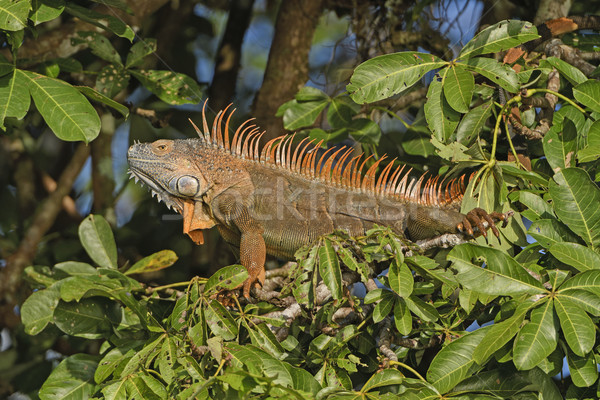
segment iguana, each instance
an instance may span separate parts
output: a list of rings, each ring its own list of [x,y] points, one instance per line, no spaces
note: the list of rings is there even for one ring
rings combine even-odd
[[[504,220],[506,215],[477,208],[465,215],[457,211],[464,189],[464,181],[455,179],[444,185],[439,177],[409,181],[409,173],[403,166],[394,168],[392,160],[377,177],[376,172],[385,156],[373,162],[363,175],[364,166],[371,157],[352,156],[353,148],[333,147],[321,154],[316,150],[322,145],[306,138],[292,148],[294,135],[281,136],[268,142],[260,150],[259,141],[263,134],[248,120],[238,127],[230,144],[229,125],[233,112],[229,113],[223,130],[223,120],[228,108],[218,113],[210,131],[203,108],[203,132],[192,122],[199,139],[159,140],[152,143],[135,143],[127,150],[131,175],[149,186],[160,200],[183,216],[183,231],[197,244],[203,243],[203,230],[216,226],[225,240],[240,250],[240,261],[250,275],[243,285],[244,296],[249,298],[250,290],[257,282],[264,283],[266,254],[291,260],[296,250],[335,230],[344,230],[354,237],[362,235],[375,224],[391,227],[394,232],[412,241],[436,237],[442,234],[463,232],[468,235],[486,235],[486,225],[498,236],[494,221]]]

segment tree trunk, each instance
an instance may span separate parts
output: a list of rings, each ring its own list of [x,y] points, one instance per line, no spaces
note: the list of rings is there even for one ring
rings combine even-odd
[[[312,0],[308,1],[282,1],[277,17],[273,42],[271,46],[263,83],[255,99],[253,115],[257,120],[258,125],[267,132],[263,140],[273,138],[283,133],[283,126],[281,118],[275,117],[275,113],[281,104],[292,99],[297,92],[308,81],[308,57],[316,27],[323,10],[323,0]]]
[[[235,93],[236,84],[240,63],[243,39],[251,19],[254,0],[234,0],[231,4],[228,20],[217,54],[217,59],[215,65],[213,80],[209,90],[209,106],[212,110],[216,111],[224,109],[232,100]]]

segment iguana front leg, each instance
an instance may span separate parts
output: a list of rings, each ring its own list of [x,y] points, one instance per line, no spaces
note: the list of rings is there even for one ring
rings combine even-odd
[[[245,205],[239,203],[234,196],[226,195],[218,197],[218,205],[215,209],[219,210],[219,219],[223,221],[227,227],[225,230],[231,232],[232,228],[237,228],[239,235],[240,262],[248,270],[248,279],[242,284],[244,297],[249,298],[251,288],[258,283],[261,285],[265,282],[265,270],[264,266],[266,257],[266,244],[263,236],[264,229],[261,223],[253,218]]]

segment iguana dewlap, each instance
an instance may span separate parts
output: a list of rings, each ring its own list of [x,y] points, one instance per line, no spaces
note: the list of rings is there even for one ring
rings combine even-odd
[[[354,236],[362,235],[375,224],[389,226],[397,233],[413,241],[435,237],[445,233],[465,232],[486,235],[483,220],[498,235],[494,220],[504,219],[504,215],[497,213],[488,214],[478,207],[465,215],[455,210],[462,197],[463,183],[455,180],[444,186],[436,179],[409,181],[409,172],[403,173],[403,167],[393,168],[392,161],[376,177],[376,171],[383,157],[373,163],[363,175],[362,171],[367,160],[360,156],[352,156],[352,149],[333,148],[319,155],[316,146],[306,139],[292,147],[293,135],[276,138],[259,150],[260,131],[248,121],[239,126],[230,144],[229,131],[230,112],[223,130],[221,130],[226,110],[218,113],[210,131],[203,112],[203,132],[197,128],[199,139],[171,140],[158,140],[152,143],[136,143],[129,148],[128,159],[132,175],[142,180],[164,203],[183,215],[183,231],[198,244],[203,243],[202,230],[216,226],[226,241],[240,250],[241,264],[247,268],[249,277],[243,286],[244,296],[248,297],[251,288],[257,281],[264,282],[266,253],[291,260],[298,249],[335,230],[344,230]]]

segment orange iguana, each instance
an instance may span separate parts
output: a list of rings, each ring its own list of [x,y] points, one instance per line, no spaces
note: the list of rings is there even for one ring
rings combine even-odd
[[[195,126],[199,139],[171,140],[158,140],[152,143],[135,143],[127,150],[131,175],[148,185],[165,204],[183,215],[183,232],[198,244],[203,243],[202,230],[216,226],[225,240],[240,250],[241,264],[247,268],[249,276],[243,287],[244,296],[248,297],[252,286],[258,281],[262,284],[265,278],[264,261],[267,253],[280,258],[291,259],[299,248],[334,230],[344,230],[354,237],[362,235],[375,224],[391,227],[397,234],[413,241],[437,237],[445,233],[464,233],[468,235],[486,235],[486,225],[498,236],[494,221],[504,220],[506,215],[477,208],[464,215],[456,210],[464,189],[463,180],[454,180],[444,186],[438,178],[409,180],[409,171],[403,174],[404,167],[394,168],[391,161],[376,178],[376,171],[384,157],[376,161],[362,174],[367,158],[351,155],[352,148],[331,148],[318,156],[319,145],[305,139],[292,148],[293,134],[269,141],[260,151],[259,142],[262,135],[255,126],[246,121],[236,131],[230,144],[229,123],[233,112],[229,114],[222,130],[226,109],[219,112],[210,131],[203,110],[203,132]]]

